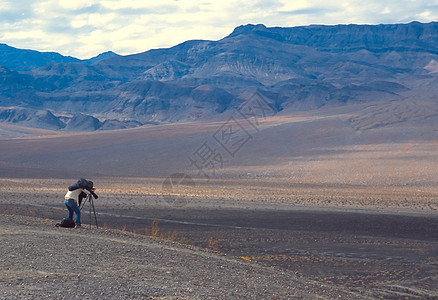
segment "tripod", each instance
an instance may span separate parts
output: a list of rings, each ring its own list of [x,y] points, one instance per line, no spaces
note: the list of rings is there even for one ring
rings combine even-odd
[[[82,209],[85,205],[86,202],[89,202],[89,209],[90,225],[90,229],[92,225],[91,210],[93,210],[95,220],[96,228],[98,228],[97,218],[95,210],[94,201],[94,197],[90,194],[89,193],[83,202],[80,208],[82,211]]]

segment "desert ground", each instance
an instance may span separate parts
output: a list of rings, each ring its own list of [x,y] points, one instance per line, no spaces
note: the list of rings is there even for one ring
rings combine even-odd
[[[98,229],[89,203],[84,204],[81,229],[64,229],[54,227],[67,213],[63,203],[63,196],[71,179],[40,179],[2,178],[0,182],[2,237],[2,252],[6,253],[2,273],[2,299],[46,297],[84,298],[217,299],[284,299],[295,298],[350,299],[401,298],[420,299],[437,297],[438,218],[435,195],[432,189],[418,191],[418,187],[379,187],[296,185],[271,179],[197,180],[197,186],[178,185],[169,190],[161,178],[96,178],[95,183],[99,197],[93,201],[97,215]],[[73,276],[74,286],[64,282]]]
[[[206,123],[194,122],[148,126],[126,130],[82,133],[61,133],[0,124],[0,209],[2,261],[1,298],[87,298],[214,299],[377,299],[438,299],[438,180],[436,174],[438,167],[437,102],[406,101],[361,105],[243,120],[233,118]],[[94,200],[98,229],[88,202],[83,209],[83,228],[73,230],[54,227],[67,213],[63,200],[67,188],[80,177],[94,180],[99,198]],[[235,140],[225,139],[230,132],[239,132]],[[74,284],[65,283],[70,277]]]

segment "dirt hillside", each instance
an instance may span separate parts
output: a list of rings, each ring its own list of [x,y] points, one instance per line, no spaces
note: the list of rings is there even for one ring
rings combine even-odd
[[[34,299],[38,298],[65,299],[138,299],[280,299],[294,298],[311,299],[336,299],[358,299],[364,296],[316,282],[310,282],[279,269],[261,266],[255,263],[237,259],[170,242],[124,232],[104,229],[70,229],[56,228],[52,221],[35,218],[1,214],[0,219],[0,230],[2,261],[0,268],[0,299]]]

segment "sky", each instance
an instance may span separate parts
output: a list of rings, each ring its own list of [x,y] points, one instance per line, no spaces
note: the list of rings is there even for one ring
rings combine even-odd
[[[264,24],[268,27],[278,26],[289,27],[316,24],[334,25],[339,24],[374,24],[407,23],[413,21],[428,22],[437,21],[438,11],[438,0],[369,0],[365,1],[289,0],[243,0],[239,1],[229,0],[212,1],[208,0],[193,1],[189,0],[112,0],[99,1],[77,0],[0,0],[0,42],[17,48],[30,49],[41,51],[52,51],[83,59],[89,58],[110,50],[122,55],[132,54],[158,48],[167,48],[191,39],[218,40],[230,34],[236,26],[248,24]]]

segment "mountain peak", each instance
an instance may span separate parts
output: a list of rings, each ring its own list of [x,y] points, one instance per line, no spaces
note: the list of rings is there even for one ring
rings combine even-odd
[[[64,56],[58,53],[54,52],[41,52],[33,50],[25,49],[20,49],[10,46],[6,44],[0,44],[0,64],[11,70],[16,71],[28,71],[42,66],[49,63],[66,63],[79,62],[80,60],[76,58],[68,56]]]
[[[365,49],[379,52],[383,50],[399,50],[422,51],[426,48],[429,52],[438,53],[436,49],[438,46],[438,23],[434,22],[428,23],[413,22],[406,24],[357,25],[356,24],[342,25],[316,25],[289,27],[267,27],[262,24],[255,25],[251,24],[236,27],[228,37],[235,37],[241,35],[247,36],[253,34],[264,37],[291,44],[307,46],[315,48],[319,50],[336,52],[350,50]]]
[[[85,60],[86,63],[92,64],[101,60],[118,56],[121,56],[117,54],[112,51],[107,51],[102,53],[101,53],[98,55],[89,59]]]
[[[236,27],[233,31],[228,37],[238,36],[239,35],[244,34],[248,34],[255,31],[267,31],[268,28],[263,24],[255,24],[257,25],[251,24],[246,24],[248,25],[243,25]]]

